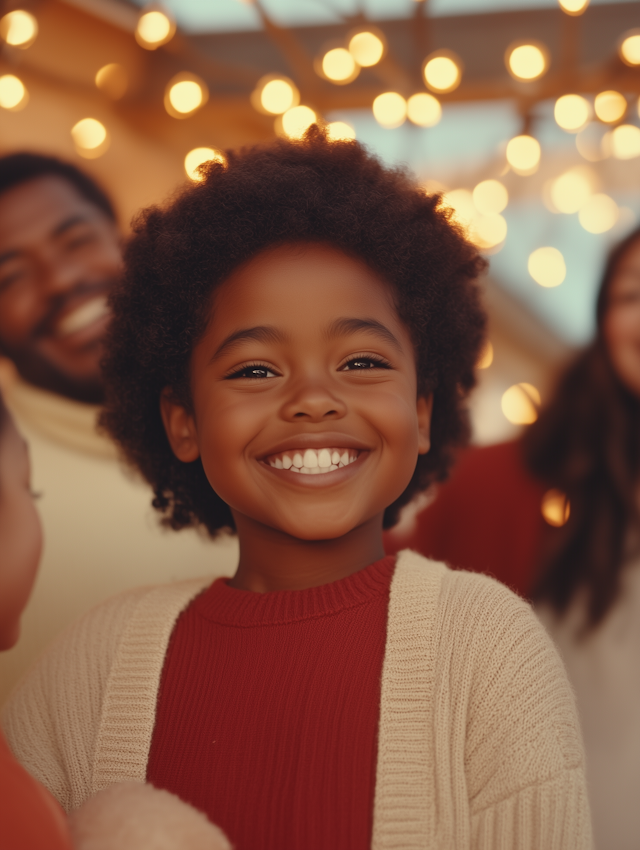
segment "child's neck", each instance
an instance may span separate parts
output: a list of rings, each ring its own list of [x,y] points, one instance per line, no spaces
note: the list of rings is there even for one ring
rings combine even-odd
[[[312,541],[297,539],[241,515],[235,517],[240,544],[240,557],[238,569],[229,583],[232,587],[255,592],[265,592],[281,590],[300,590],[327,584],[346,577],[385,557],[382,542],[382,515],[377,516],[338,539]]]

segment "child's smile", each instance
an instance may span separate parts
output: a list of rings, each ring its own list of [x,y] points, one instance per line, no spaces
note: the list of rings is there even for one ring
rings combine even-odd
[[[413,343],[393,304],[391,288],[361,262],[327,245],[288,245],[262,253],[237,270],[216,290],[209,327],[193,352],[191,364],[192,413],[164,399],[163,412],[174,451],[184,461],[200,457],[213,490],[231,507],[240,537],[241,552],[267,532],[284,534],[293,548],[302,543],[337,540],[367,527],[367,546],[380,537],[384,509],[403,493],[414,471],[418,455],[429,450],[430,401],[418,397]]]

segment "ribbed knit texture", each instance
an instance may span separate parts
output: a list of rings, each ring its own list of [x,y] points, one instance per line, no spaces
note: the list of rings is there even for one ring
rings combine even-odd
[[[557,653],[529,606],[500,584],[485,576],[452,571],[411,552],[400,553],[391,586],[382,680],[372,847],[432,850],[590,850],[592,843],[581,742],[573,697]],[[106,777],[102,765],[117,765],[119,777],[143,781],[139,756],[149,751],[161,670],[170,632],[181,610],[204,587],[205,581],[125,594],[95,609],[65,635],[28,675],[6,706],[2,720],[9,745],[22,763],[68,808],[76,807],[94,791],[96,774]],[[133,657],[153,663],[148,676],[137,678],[135,702],[113,700],[112,693],[124,693],[137,662]],[[118,745],[118,734],[102,735],[108,725],[114,733],[137,728],[136,757],[131,763],[129,745]],[[148,622],[149,640],[138,624]]]
[[[255,593],[233,589],[221,578],[182,614],[173,633],[163,671],[147,775],[152,784],[170,791],[201,810],[228,835],[236,850],[327,850],[366,850],[371,842],[382,663],[385,645],[389,589],[396,558],[388,557],[359,572],[330,584],[305,590]]]

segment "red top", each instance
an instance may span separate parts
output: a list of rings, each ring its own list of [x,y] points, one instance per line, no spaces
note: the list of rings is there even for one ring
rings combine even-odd
[[[515,441],[464,451],[449,480],[440,486],[435,501],[418,514],[413,530],[404,536],[386,535],[385,544],[386,551],[395,552],[408,547],[437,560],[445,561],[453,567],[492,575],[524,597],[529,596],[542,537],[548,528],[541,513],[541,503],[546,487],[529,473],[525,466],[520,443]]]
[[[344,579],[307,590],[256,593],[234,589],[221,578],[193,602],[177,621],[165,660],[147,774],[153,785],[173,792],[202,811],[225,832],[236,850],[365,850],[371,843],[382,662],[385,648],[388,598],[396,558],[387,557]]]
[[[51,794],[20,766],[11,753],[3,736],[0,731],[0,847],[4,850],[72,850],[72,846],[65,815]]]

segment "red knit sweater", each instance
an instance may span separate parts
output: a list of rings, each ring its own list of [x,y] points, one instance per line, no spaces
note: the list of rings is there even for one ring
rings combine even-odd
[[[327,585],[300,591],[280,591],[261,594],[233,589],[221,578],[191,604],[177,622],[165,660],[147,774],[148,781],[174,793],[201,810],[226,832],[236,850],[362,850],[371,844],[382,662],[384,653],[389,590],[396,559],[388,557],[349,577]]]

